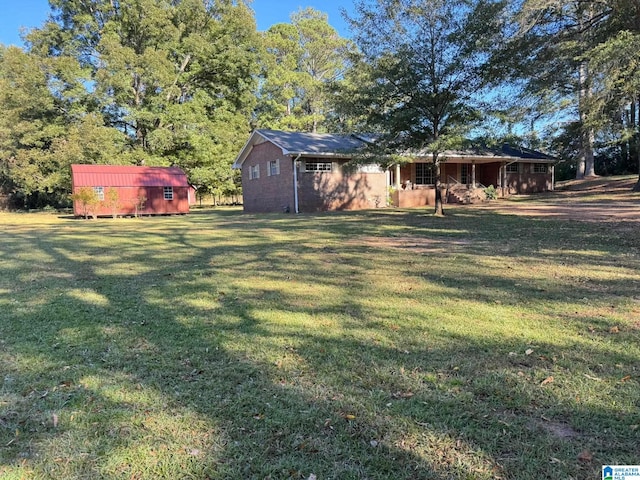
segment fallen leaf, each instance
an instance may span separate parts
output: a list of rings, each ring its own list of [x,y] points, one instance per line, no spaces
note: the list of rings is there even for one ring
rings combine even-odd
[[[57,428],[59,420],[57,414],[53,413],[55,414],[52,414],[52,419],[54,429],[55,428]]]
[[[625,382],[631,379],[632,378],[631,375],[625,375],[627,376],[623,377],[620,381],[624,383]]]
[[[609,330],[610,333],[619,333],[620,331],[618,326],[612,326]]]
[[[374,440],[372,440],[371,439],[370,444],[373,447],[377,447],[378,445],[378,441]]]
[[[392,396],[395,398],[409,398],[415,395],[413,393],[409,391],[407,392],[395,392]]]
[[[527,349],[525,352],[526,355],[530,355],[535,351],[532,349]]]
[[[353,420],[357,417],[355,415],[351,414],[345,414],[343,418],[345,418],[347,420]]]
[[[577,457],[579,461],[584,462],[590,462],[594,459],[592,453],[587,450],[583,450]]]
[[[543,386],[548,384],[554,382],[554,378],[553,376],[549,376],[541,382],[540,386]]]

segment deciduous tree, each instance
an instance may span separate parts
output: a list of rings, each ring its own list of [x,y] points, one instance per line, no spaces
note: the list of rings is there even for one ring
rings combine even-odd
[[[44,26],[30,34],[31,51],[44,58],[70,57],[77,59],[90,75],[84,83],[96,112],[103,116],[107,125],[125,134],[129,147],[124,157],[128,162],[164,165],[177,164],[189,173],[196,168],[208,168],[214,171],[230,170],[231,161],[243,142],[255,101],[253,94],[257,65],[258,38],[252,13],[245,3],[228,0],[160,0],[51,0],[52,17]]]
[[[491,27],[501,4],[492,1],[436,0],[380,0],[376,2],[357,2],[351,24],[355,32],[355,41],[361,53],[340,91],[341,109],[351,118],[361,114],[363,130],[378,132],[377,154],[390,155],[393,160],[405,154],[428,151],[436,168],[436,214],[443,215],[440,185],[440,163],[445,160],[444,151],[462,145],[464,135],[473,125],[481,102],[482,72],[490,45]]]

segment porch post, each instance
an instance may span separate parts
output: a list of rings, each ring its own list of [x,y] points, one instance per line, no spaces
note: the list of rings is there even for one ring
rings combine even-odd
[[[472,188],[475,189],[476,187],[476,166],[475,161],[472,160],[471,167],[472,184]]]
[[[400,164],[398,163],[396,164],[395,165],[395,175],[394,173],[395,186],[396,190],[399,190],[401,188],[400,173]]]
[[[501,194],[504,199],[505,195],[506,174],[506,164],[507,163],[503,162],[500,167],[499,171],[500,179],[500,184]]]

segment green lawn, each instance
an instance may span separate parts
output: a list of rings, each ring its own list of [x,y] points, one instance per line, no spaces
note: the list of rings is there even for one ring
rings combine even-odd
[[[47,214],[0,214],[0,479],[289,479],[599,479],[602,464],[640,464],[640,246],[638,224],[577,222],[499,214],[483,209],[452,207],[442,219],[422,210],[389,210],[311,215],[245,215],[236,209],[200,210],[186,216],[84,221]]]

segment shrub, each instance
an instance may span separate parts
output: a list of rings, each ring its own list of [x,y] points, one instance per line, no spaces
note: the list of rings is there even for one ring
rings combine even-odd
[[[94,209],[99,205],[100,201],[96,192],[92,187],[82,187],[77,189],[71,196],[72,200],[79,203],[80,208],[85,219],[87,219],[90,212],[95,217],[96,215]]]
[[[496,189],[493,185],[489,185],[491,186],[485,188],[484,191],[485,195],[488,200],[494,200],[498,198],[498,193]]]

